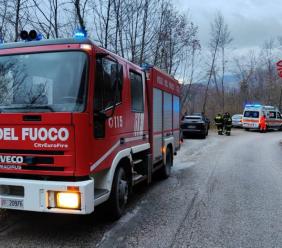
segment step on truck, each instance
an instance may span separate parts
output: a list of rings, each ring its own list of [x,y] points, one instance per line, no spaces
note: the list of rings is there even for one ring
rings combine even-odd
[[[179,102],[180,88],[177,80],[153,66],[140,67],[96,45],[87,38],[46,40],[0,44],[0,208],[53,213],[78,214],[88,214],[94,211],[95,206],[104,203],[114,218],[120,217],[124,211],[128,198],[133,186],[142,181],[151,182],[153,173],[158,172],[164,179],[170,175],[173,159],[180,147],[179,114]]]

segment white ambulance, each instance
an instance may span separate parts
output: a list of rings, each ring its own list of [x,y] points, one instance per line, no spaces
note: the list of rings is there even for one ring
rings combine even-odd
[[[256,104],[247,104],[244,109],[242,121],[243,127],[245,130],[254,129],[259,129],[260,127],[260,117],[264,115],[266,116],[266,121],[267,129],[278,129],[282,130],[282,118],[278,108],[277,108],[273,106],[267,106]]]

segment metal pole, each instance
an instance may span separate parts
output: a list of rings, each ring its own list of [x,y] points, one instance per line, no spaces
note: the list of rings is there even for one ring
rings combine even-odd
[[[279,106],[279,111],[281,111],[282,99],[282,85],[281,88],[280,93]]]

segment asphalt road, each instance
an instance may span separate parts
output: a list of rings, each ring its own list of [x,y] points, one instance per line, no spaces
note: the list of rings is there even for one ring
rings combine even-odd
[[[282,132],[272,132],[264,134],[239,130],[235,130],[230,137],[218,136],[213,132],[206,140],[186,139],[181,151],[175,159],[172,176],[168,180],[161,181],[156,179],[150,187],[142,185],[136,188],[128,208],[126,215],[116,222],[112,223],[105,219],[103,209],[99,208],[95,214],[82,217],[75,216],[47,215],[16,212],[7,212],[5,217],[1,219],[0,230],[0,247],[127,247],[206,247],[210,248],[219,247],[282,247],[282,146],[279,142],[282,138]]]

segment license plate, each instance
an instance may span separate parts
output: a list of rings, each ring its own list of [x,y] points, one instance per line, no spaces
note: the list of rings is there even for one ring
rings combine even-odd
[[[0,208],[7,208],[18,209],[22,209],[24,208],[24,204],[23,199],[13,199],[1,198],[0,201]]]
[[[188,128],[196,128],[196,126],[194,125],[189,125]]]

